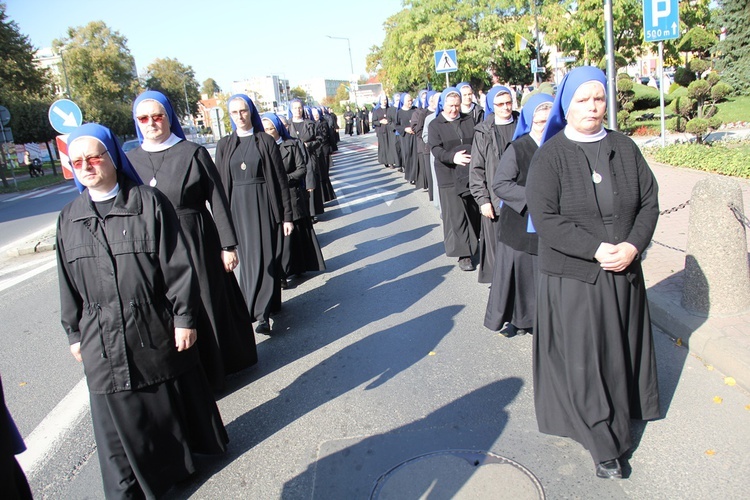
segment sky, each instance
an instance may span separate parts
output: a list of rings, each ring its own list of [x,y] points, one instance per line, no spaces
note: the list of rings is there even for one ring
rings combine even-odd
[[[290,80],[292,87],[298,80],[318,77],[347,80],[351,77],[349,53],[346,40],[331,39],[326,36],[349,38],[355,75],[365,74],[366,58],[371,46],[382,44],[384,37],[383,24],[386,19],[402,9],[401,0],[380,0],[373,2],[334,0],[312,1],[308,0],[127,0],[5,0],[7,18],[16,22],[21,33],[26,34],[35,48],[50,47],[53,39],[65,37],[68,27],[83,26],[92,21],[101,20],[126,38],[140,75],[155,58],[175,58],[194,69],[199,84],[209,77],[215,79],[223,90],[230,91],[232,82],[254,76],[279,75]]]

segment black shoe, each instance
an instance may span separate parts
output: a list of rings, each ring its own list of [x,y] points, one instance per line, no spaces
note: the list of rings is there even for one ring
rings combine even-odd
[[[510,338],[520,333],[520,331],[512,324],[508,322],[503,326],[499,332],[499,334],[507,338]]]
[[[472,262],[470,257],[462,257],[464,258],[459,258],[458,262],[458,266],[461,270],[466,271],[472,271],[476,268]]]
[[[617,459],[613,459],[596,464],[596,476],[600,478],[617,479],[622,479],[622,469],[618,460]]]
[[[255,331],[258,333],[268,335],[272,334],[271,333],[271,328],[269,323],[265,320],[261,320],[256,327]]]
[[[280,286],[282,290],[284,290],[288,289],[288,282],[286,278],[281,278],[280,281]]]
[[[518,328],[516,332],[516,335],[521,336],[532,333],[531,332],[531,328],[527,329]]]

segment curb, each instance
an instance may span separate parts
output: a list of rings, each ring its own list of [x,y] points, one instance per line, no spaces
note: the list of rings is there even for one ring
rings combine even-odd
[[[52,225],[0,248],[0,253],[9,257],[13,257],[56,250],[56,225]]]
[[[733,377],[738,385],[750,392],[750,342],[738,331],[732,331],[717,324],[717,318],[695,316],[680,305],[669,300],[664,295],[647,290],[651,322],[676,341],[681,341],[682,345],[707,365],[711,365],[725,375]]]

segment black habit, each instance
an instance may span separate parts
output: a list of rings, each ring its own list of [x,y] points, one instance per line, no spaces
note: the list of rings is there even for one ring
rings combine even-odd
[[[253,319],[259,321],[268,321],[270,314],[281,308],[280,267],[281,240],[283,237],[282,222],[293,222],[293,212],[286,173],[279,149],[272,137],[264,132],[256,132],[252,135],[240,138],[236,131],[218,141],[216,153],[217,164],[235,222],[239,243],[238,247],[240,258],[240,283]]]
[[[448,121],[442,112],[429,125],[428,141],[435,160],[435,170],[439,189],[446,255],[450,257],[469,257],[475,254],[478,248],[478,236],[480,228],[480,215],[478,207],[469,190],[469,165],[458,165],[453,162],[455,154],[460,151],[471,154],[474,129],[473,119],[468,115],[460,114],[456,120]]]
[[[212,386],[217,391],[223,389],[225,376],[253,365],[258,361],[251,319],[234,273],[225,272],[221,255],[222,248],[236,247],[237,241],[230,211],[220,177],[213,161],[205,148],[194,143],[184,140],[160,152],[148,152],[141,148],[131,150],[127,155],[144,183],[156,179],[155,187],[169,199],[177,212],[190,254],[194,261],[201,293],[202,310],[200,316],[197,345],[203,367]]]
[[[658,187],[649,166],[632,140],[617,132],[610,132],[597,143],[578,143],[568,139],[563,130],[546,142],[535,155],[529,173],[526,191],[529,212],[539,236],[539,265],[540,275],[534,345],[534,397],[540,432],[573,438],[589,450],[596,463],[620,457],[631,447],[630,419],[654,419],[660,416],[656,363],[644,279],[638,256],[623,272],[604,271],[593,257],[601,243],[631,243],[641,255],[649,244],[658,218]],[[594,168],[603,176],[600,185],[591,181]]]
[[[476,202],[479,207],[489,202],[492,206],[494,217],[490,218],[481,215],[481,232],[479,246],[480,257],[478,279],[479,283],[488,283],[492,282],[495,259],[495,242],[501,227],[498,217],[500,201],[492,192],[492,183],[495,169],[507,146],[511,141],[517,124],[516,115],[513,116],[513,122],[506,124],[494,124],[495,114],[491,113],[487,120],[476,126],[474,140],[472,147],[472,158],[470,166],[470,189]]]
[[[319,244],[313,228],[309,212],[305,179],[306,175],[306,155],[302,142],[296,139],[289,139],[284,141],[279,145],[281,157],[287,174],[293,212],[294,231],[288,236],[284,237],[281,259],[282,276],[287,277],[309,271],[320,271],[325,270],[325,264]]]

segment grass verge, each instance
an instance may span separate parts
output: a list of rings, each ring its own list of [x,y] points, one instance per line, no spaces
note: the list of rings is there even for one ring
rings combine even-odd
[[[19,192],[23,192],[43,187],[69,182],[71,182],[63,178],[61,174],[54,176],[47,172],[45,176],[39,177],[17,179],[17,189],[10,174],[7,175],[7,179],[9,187],[6,187],[0,184],[0,194],[6,194]]]

